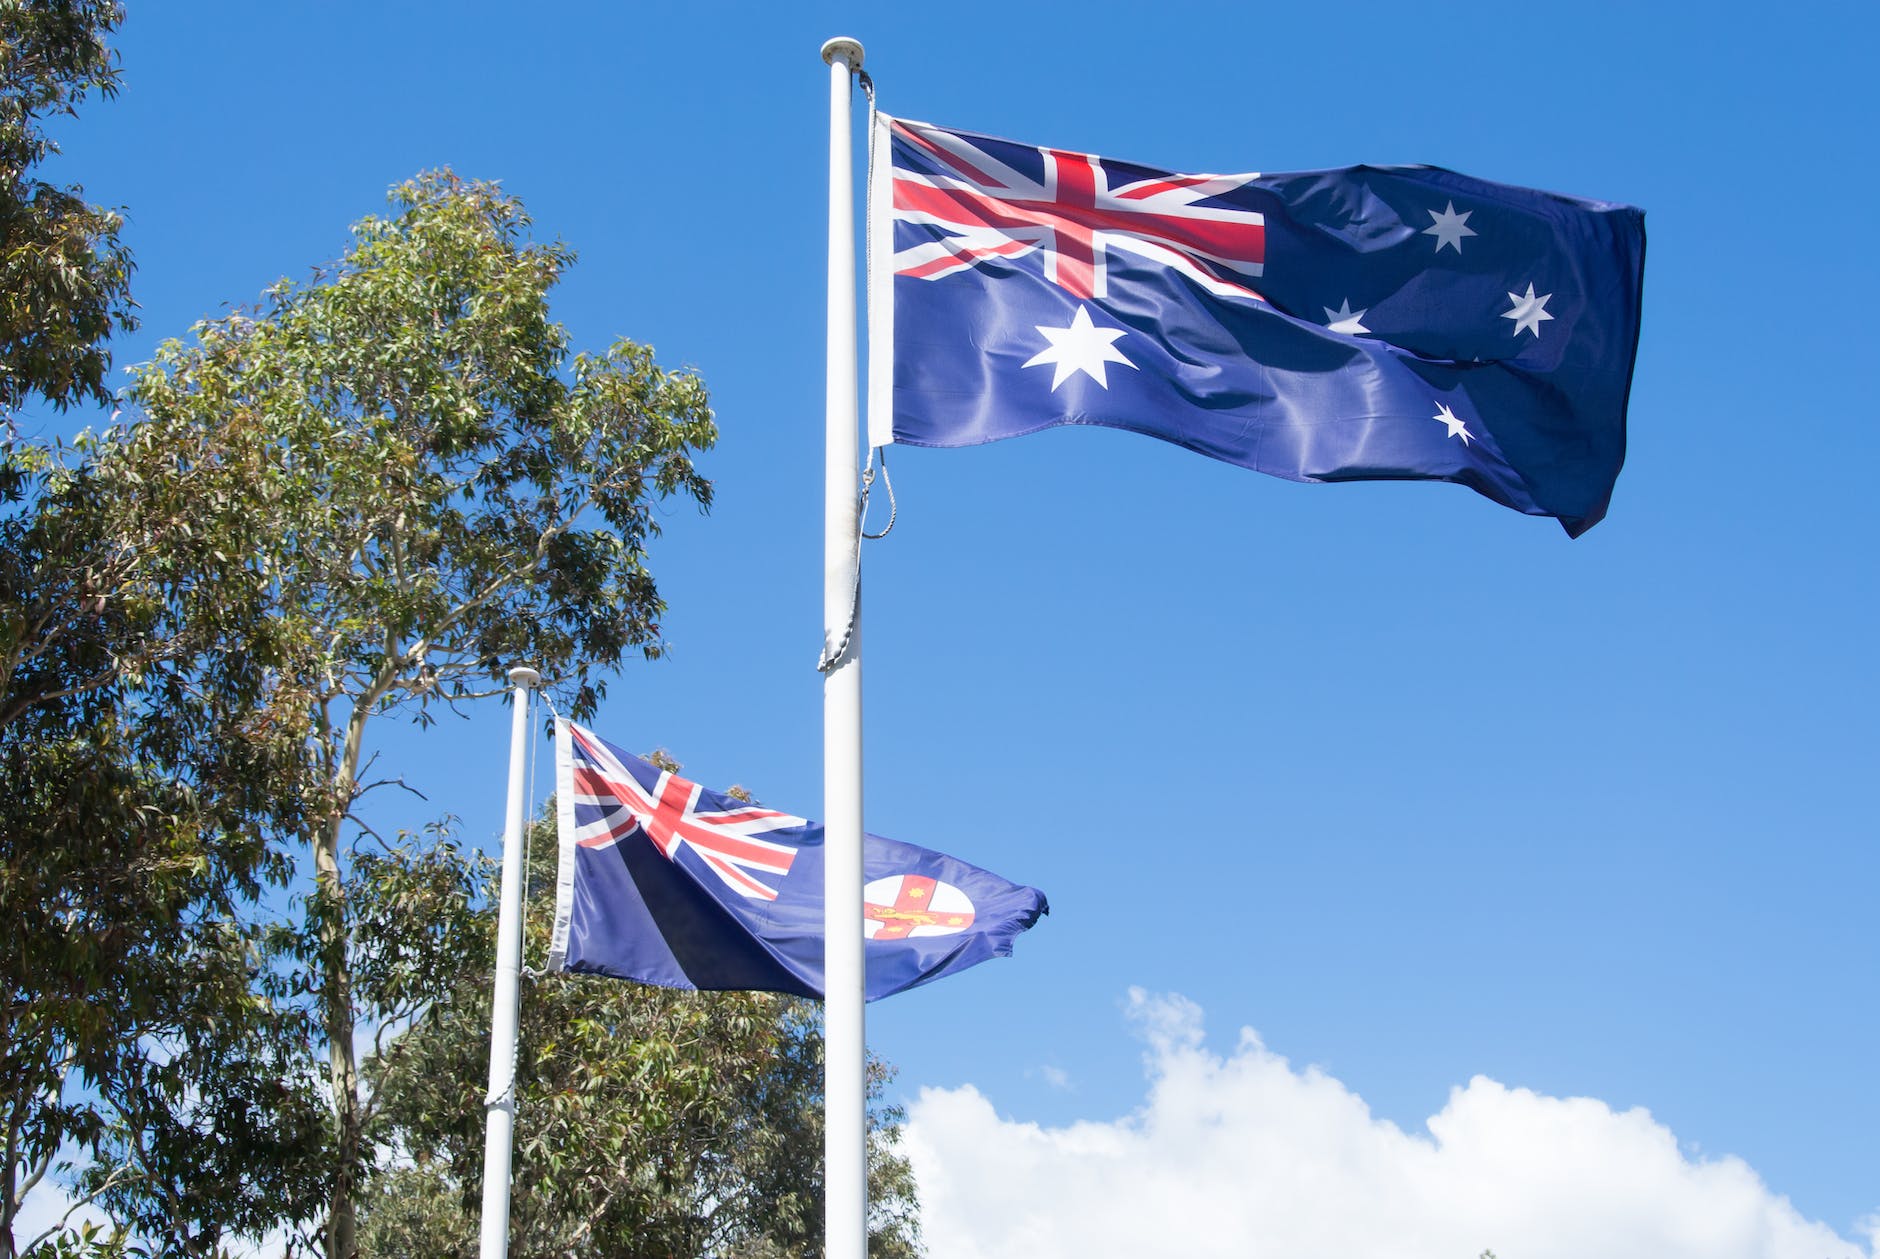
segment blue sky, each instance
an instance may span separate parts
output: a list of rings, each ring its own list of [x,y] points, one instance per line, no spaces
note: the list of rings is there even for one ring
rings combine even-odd
[[[122,38],[124,93],[67,126],[55,173],[126,209],[145,327],[118,362],[345,249],[347,224],[382,207],[385,188],[429,166],[501,181],[582,255],[555,305],[583,349],[629,334],[705,376],[722,426],[711,517],[674,510],[655,553],[673,658],[620,676],[596,727],[626,747],[669,747],[698,779],[811,815],[820,808],[820,533],[827,37],[855,35],[890,113],[1180,169],[1270,171],[1405,161],[1644,207],[1650,242],[1627,462],[1608,519],[1579,541],[1450,485],[1289,485],[1118,431],[1060,430],[976,450],[895,452],[901,523],[866,553],[867,824],[1044,888],[1055,910],[1005,961],[870,1008],[870,1036],[931,1133],[968,1084],[1007,1122],[1148,1124],[1174,1060],[1155,1011],[1203,1010],[1212,1049],[1234,1062],[1242,1026],[1301,1070],[1310,1063],[1413,1137],[1476,1075],[1537,1096],[1646,1108],[1694,1165],[1736,1155],[1803,1216],[1853,1240],[1880,1205],[1874,686],[1877,406],[1865,395],[1872,250],[1875,10],[1856,4],[1666,6],[1126,5],[853,5],[135,4]],[[507,715],[496,708],[427,733],[380,726],[384,756],[494,847]]]

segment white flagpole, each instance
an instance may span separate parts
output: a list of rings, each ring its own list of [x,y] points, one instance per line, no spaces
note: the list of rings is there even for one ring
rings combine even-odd
[[[524,778],[526,744],[529,728],[530,691],[542,680],[536,669],[518,666],[509,670],[513,709],[492,1012],[491,1043],[480,1245],[480,1259],[503,1259],[507,1252],[512,1146],[515,1111],[514,1068],[521,960],[522,834],[526,804]]]
[[[858,422],[851,112],[852,78],[864,60],[862,45],[851,38],[833,38],[822,46],[822,56],[831,69],[825,499],[825,653],[836,658],[825,662],[825,1080],[825,1259],[866,1259],[866,1106],[862,886],[862,726],[858,560]]]

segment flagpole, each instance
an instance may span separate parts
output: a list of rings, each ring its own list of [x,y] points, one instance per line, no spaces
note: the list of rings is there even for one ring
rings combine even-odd
[[[831,72],[826,408],[824,625],[825,631],[825,888],[824,1119],[825,1259],[866,1259],[866,1109],[862,875],[862,734],[860,636],[857,371],[851,113],[852,78],[864,60],[862,45],[851,38],[835,38],[822,45],[822,55]]]
[[[512,728],[497,932],[497,950],[493,992],[489,1086],[486,1103],[486,1135],[480,1245],[480,1259],[503,1259],[507,1252],[512,1146],[515,1111],[514,1066],[518,1014],[521,953],[522,847],[525,802],[524,770],[529,722],[530,692],[542,680],[535,669],[516,666],[507,672],[512,688]]]

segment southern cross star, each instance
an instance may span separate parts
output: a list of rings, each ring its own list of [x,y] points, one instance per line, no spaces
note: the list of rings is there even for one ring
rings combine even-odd
[[[1086,307],[1080,305],[1070,325],[1064,328],[1035,326],[1051,344],[1022,365],[1028,367],[1054,364],[1053,392],[1075,373],[1083,372],[1107,390],[1105,363],[1112,362],[1135,368],[1133,364],[1114,347],[1114,341],[1128,333],[1124,329],[1096,327],[1091,320]]]
[[[1433,220],[1432,226],[1424,228],[1422,233],[1437,236],[1436,252],[1440,253],[1445,246],[1452,247],[1460,254],[1462,238],[1476,236],[1477,232],[1466,225],[1473,211],[1457,213],[1454,208],[1453,201],[1449,201],[1444,212],[1428,211]]]
[[[1368,312],[1368,308],[1352,312],[1348,299],[1345,299],[1337,311],[1323,307],[1328,321],[1327,330],[1353,335],[1364,334],[1371,331],[1360,322]]]
[[[1525,295],[1509,292],[1508,297],[1514,305],[1510,311],[1503,313],[1501,317],[1516,320],[1513,335],[1518,336],[1523,329],[1529,331],[1538,339],[1540,322],[1556,318],[1543,308],[1553,294],[1544,294],[1537,297],[1531,282]]]
[[[1474,436],[1465,428],[1465,422],[1457,417],[1447,405],[1439,403],[1438,413],[1431,418],[1446,425],[1447,431],[1446,436],[1461,438],[1466,447]]]

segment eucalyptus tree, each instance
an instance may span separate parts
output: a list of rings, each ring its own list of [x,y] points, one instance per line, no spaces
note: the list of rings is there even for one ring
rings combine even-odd
[[[630,655],[659,656],[662,603],[646,562],[658,501],[673,497],[709,507],[710,488],[693,461],[716,437],[704,385],[695,375],[661,370],[648,348],[623,339],[599,354],[572,354],[547,298],[573,257],[562,243],[534,241],[522,205],[495,186],[437,172],[394,189],[390,213],[360,221],[345,255],[302,282],[281,281],[255,307],[202,323],[132,373],[133,428],[98,474],[121,502],[135,488],[182,486],[208,510],[207,542],[240,572],[230,580],[261,614],[242,623],[267,677],[249,724],[296,740],[298,759],[276,777],[285,808],[279,833],[305,857],[304,919],[276,934],[271,973],[287,975],[319,1029],[332,1114],[320,1244],[335,1259],[355,1254],[355,1201],[370,1155],[356,1035],[413,1013],[435,957],[456,947],[451,931],[410,918],[362,919],[360,879],[403,879],[428,857],[397,858],[394,870],[361,858],[359,801],[368,792],[372,719],[402,712],[418,720],[500,691],[507,666],[526,662],[542,670],[572,716],[593,711],[611,671]],[[403,923],[414,929],[394,941],[369,933]]]

